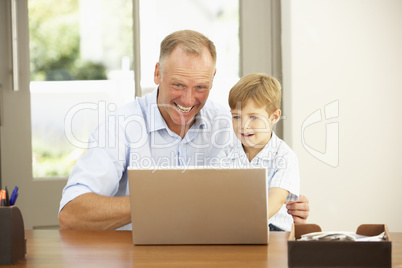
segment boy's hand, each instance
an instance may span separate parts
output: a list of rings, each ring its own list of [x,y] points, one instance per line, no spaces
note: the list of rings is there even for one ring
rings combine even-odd
[[[309,206],[309,201],[305,196],[301,195],[297,201],[291,201],[285,202],[289,214],[293,216],[294,223],[306,223],[306,219],[308,218],[310,209]]]

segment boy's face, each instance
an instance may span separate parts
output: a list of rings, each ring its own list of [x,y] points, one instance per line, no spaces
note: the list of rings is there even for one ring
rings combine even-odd
[[[246,149],[249,148],[260,149],[264,147],[269,141],[271,137],[273,125],[277,122],[280,116],[280,109],[276,110],[271,116],[267,113],[266,107],[261,107],[259,108],[253,100],[249,100],[241,109],[235,109],[231,110],[232,115],[233,127],[236,135]]]

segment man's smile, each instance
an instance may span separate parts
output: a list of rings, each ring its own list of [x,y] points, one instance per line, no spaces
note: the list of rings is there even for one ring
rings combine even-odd
[[[194,106],[186,107],[180,105],[174,102],[175,106],[177,107],[180,112],[185,113],[189,113],[192,109]]]

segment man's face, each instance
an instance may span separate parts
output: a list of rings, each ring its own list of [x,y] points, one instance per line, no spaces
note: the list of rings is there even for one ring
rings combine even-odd
[[[183,137],[188,129],[194,123],[194,118],[204,105],[207,100],[212,85],[215,72],[215,66],[211,56],[206,47],[202,55],[186,54],[180,47],[176,47],[169,56],[162,60],[162,62],[156,64],[154,76],[155,83],[159,85],[158,102],[159,109],[170,130]]]

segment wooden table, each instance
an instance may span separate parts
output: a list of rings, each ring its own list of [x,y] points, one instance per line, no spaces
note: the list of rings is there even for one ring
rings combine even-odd
[[[26,259],[19,262],[15,265],[8,267],[38,267],[42,268],[53,267],[272,267],[276,268],[287,267],[287,241],[288,233],[280,232],[271,232],[269,246],[263,245],[193,245],[187,246],[183,245],[175,246],[133,246],[132,241],[131,231],[104,231],[38,230],[26,231],[27,245]],[[391,233],[393,252],[393,267],[402,267],[402,233]]]

